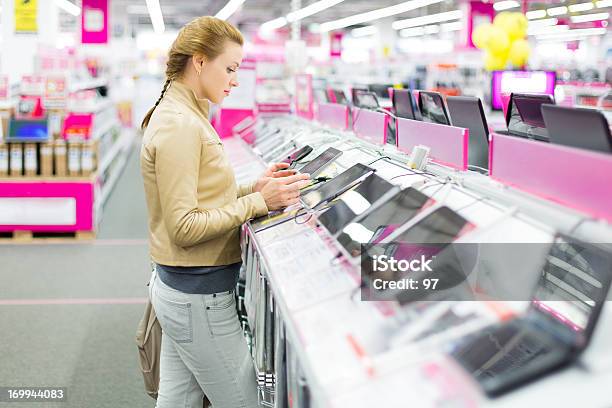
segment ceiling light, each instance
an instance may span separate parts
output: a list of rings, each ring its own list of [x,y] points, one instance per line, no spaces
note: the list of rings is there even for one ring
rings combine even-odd
[[[603,8],[612,7],[612,0],[599,0],[601,1],[597,1],[596,4],[598,8]]]
[[[577,12],[588,11],[594,8],[594,6],[592,2],[585,2],[587,3],[582,3],[570,5],[569,7],[569,11],[572,12]]]
[[[379,29],[375,26],[364,26],[366,27],[362,27],[351,30],[351,35],[354,37],[363,37],[373,35],[377,33]]]
[[[440,32],[440,27],[437,25],[427,25],[429,26],[425,26],[424,29],[425,34],[436,34]]]
[[[425,33],[424,27],[417,27],[413,28],[410,28],[399,31],[399,35],[404,38],[408,37],[419,36],[426,34]]]
[[[573,16],[571,18],[572,23],[582,23],[595,21],[606,20],[609,18],[610,14],[608,13],[596,13],[592,14],[587,14],[583,15]]]
[[[548,26],[553,26],[557,24],[558,23],[558,19],[554,18],[547,18],[549,19],[544,19],[532,21],[531,20],[528,24],[528,29],[533,29]]]
[[[287,24],[287,19],[284,17],[281,17],[268,21],[264,23],[260,26],[260,30],[263,32],[269,32],[275,30],[284,26]]]
[[[430,5],[442,2],[444,0],[411,0],[399,4],[374,10],[369,12],[362,13],[336,20],[323,23],[320,27],[320,32],[326,32],[379,19],[396,15]]]
[[[453,23],[449,23],[441,24],[440,26],[442,31],[444,32],[457,31],[462,30],[463,26],[462,22],[451,22]]]
[[[535,19],[546,17],[547,14],[545,10],[535,10],[533,11],[529,11],[526,13],[526,17],[530,20]]]
[[[580,29],[568,30],[561,33],[547,34],[536,36],[536,40],[552,40],[571,41],[583,39],[585,37],[597,35],[602,35],[606,34],[606,28],[590,28],[588,29]]]
[[[315,14],[320,12],[344,1],[345,0],[322,0],[308,6],[291,13],[287,14],[286,18],[288,22],[297,21]]]
[[[165,31],[165,27],[162,13],[160,5],[158,0],[146,0],[147,7],[153,27],[156,34],[161,34]]]
[[[547,34],[552,34],[556,33],[565,32],[569,30],[569,25],[555,25],[553,26],[547,26],[532,28],[528,28],[527,34],[531,36],[537,36]]]
[[[234,14],[238,9],[245,1],[246,0],[229,0],[225,6],[215,15],[215,17],[224,20],[226,20]]]
[[[551,16],[555,16],[567,14],[568,10],[569,9],[565,6],[559,6],[561,7],[556,7],[550,8],[546,10],[548,15]]]
[[[80,7],[73,3],[67,0],[55,0],[55,4],[60,8],[66,12],[74,16],[77,16],[81,14],[81,7]]]
[[[504,1],[501,1],[497,2],[493,5],[495,10],[497,11],[501,11],[510,9],[520,7],[520,3],[518,1],[512,0],[508,0]]]
[[[427,15],[419,17],[400,20],[396,21],[392,23],[392,28],[398,30],[406,28],[413,27],[435,23],[459,19],[461,18],[463,14],[461,10],[452,11],[435,14]]]

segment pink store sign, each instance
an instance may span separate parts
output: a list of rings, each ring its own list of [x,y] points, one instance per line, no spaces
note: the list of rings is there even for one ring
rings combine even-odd
[[[108,19],[109,9],[108,11],[109,0],[82,0],[81,29],[82,44],[106,44],[108,41]]]

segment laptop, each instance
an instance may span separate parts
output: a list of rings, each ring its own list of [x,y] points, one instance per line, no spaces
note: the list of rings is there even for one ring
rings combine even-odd
[[[548,254],[528,309],[524,315],[503,323],[490,326],[458,342],[450,354],[479,384],[488,396],[497,396],[543,376],[557,369],[572,363],[589,344],[608,293],[612,277],[612,253],[609,248],[581,241],[558,233]]]
[[[375,171],[375,170],[361,163],[357,163],[348,169],[313,189],[301,194],[300,201],[305,208],[315,210],[338,197],[341,194],[357,184]]]
[[[426,203],[430,202],[430,198],[421,192],[410,187],[397,192],[387,200],[381,203],[372,207],[368,212],[358,216],[341,229],[335,234],[335,238],[349,258],[359,257],[361,253],[361,244],[365,244],[373,241],[388,234],[395,229],[407,222],[422,210]]]
[[[419,93],[418,102],[419,108],[423,121],[433,123],[446,125],[450,125],[450,121],[442,95],[438,92],[420,91]]]
[[[399,191],[399,187],[397,187],[375,174],[370,174],[366,179],[354,188],[345,192],[335,200],[331,202],[330,208],[319,216],[318,221],[331,235],[336,234],[350,222],[358,216],[370,210],[375,203],[379,201],[384,201]]]
[[[341,104],[345,105],[349,104],[345,94],[342,90],[334,89],[332,89],[331,92],[334,98],[334,102],[337,104]]]
[[[469,129],[468,164],[488,170],[489,166],[488,160],[489,158],[489,130],[481,101],[478,97],[455,96],[449,96],[446,101],[452,125],[455,126]]]
[[[606,153],[612,153],[612,138],[608,121],[602,112],[594,109],[582,108],[574,108],[543,104],[542,107],[542,113],[549,135],[551,143],[579,148]]]
[[[410,89],[394,89],[392,96],[392,101],[396,117],[415,120],[420,120],[418,113],[418,108],[417,108]]]
[[[342,155],[342,151],[340,151],[334,148],[328,148],[323,152],[310,161],[305,164],[298,170],[302,173],[310,174],[311,178],[315,178],[323,171],[325,167],[332,163]]]
[[[380,105],[377,97],[375,93],[366,91],[362,91],[356,90],[354,96],[356,98],[354,101],[354,106],[360,108],[374,110],[380,109]]]
[[[554,100],[551,95],[543,94],[526,94],[512,93],[510,99],[506,114],[507,131],[501,131],[496,133],[508,135],[517,136],[539,141],[548,142],[549,138],[541,112],[541,106],[544,104],[554,104]]]
[[[286,157],[281,160],[282,163],[286,163],[290,165],[289,169],[290,168],[294,168],[295,164],[306,157],[312,152],[313,148],[308,145],[306,145],[289,153]]]

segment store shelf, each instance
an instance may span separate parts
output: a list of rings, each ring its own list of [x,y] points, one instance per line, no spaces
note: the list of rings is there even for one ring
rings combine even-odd
[[[117,155],[122,153],[126,149],[130,146],[133,140],[134,136],[133,132],[129,130],[124,130],[119,138],[114,144],[110,151],[99,161],[98,169],[98,173],[101,174],[106,171],[109,166],[114,160]]]
[[[70,93],[79,91],[84,90],[97,88],[103,86],[108,86],[108,80],[104,78],[100,78],[98,79],[93,79],[76,82],[70,85],[68,89]]]

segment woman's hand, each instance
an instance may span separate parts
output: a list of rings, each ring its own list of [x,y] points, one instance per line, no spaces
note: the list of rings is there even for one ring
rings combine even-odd
[[[288,169],[290,165],[287,163],[271,163],[261,177],[257,181],[253,189],[254,192],[260,192],[270,179],[277,178],[286,177],[294,175],[297,171],[293,169]]]
[[[260,191],[265,201],[267,206],[270,211],[278,210],[287,207],[296,203],[299,201],[300,193],[300,189],[306,186],[310,183],[310,174],[297,174],[289,176],[273,178],[268,178],[267,182]]]

